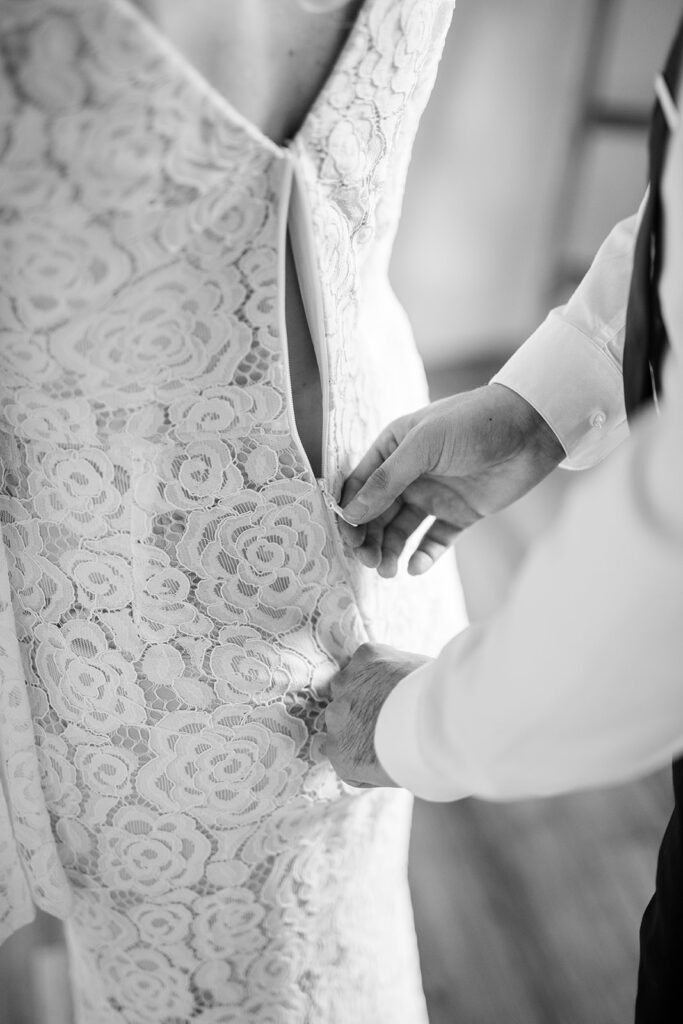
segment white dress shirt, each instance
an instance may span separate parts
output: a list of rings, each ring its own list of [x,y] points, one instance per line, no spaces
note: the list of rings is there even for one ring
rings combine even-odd
[[[510,359],[493,379],[517,392],[536,408],[553,430],[567,452],[564,468],[583,469],[600,462],[628,435],[623,393],[622,362],[626,310],[639,212],[616,226],[600,248],[590,269],[566,305],[552,311],[544,322]]]
[[[427,800],[446,801],[469,795],[501,800],[543,795],[624,781],[661,766],[683,749],[683,387],[682,337],[668,326],[674,354],[667,363],[662,416],[646,415],[631,441],[579,487],[554,529],[533,549],[504,608],[488,623],[470,627],[448,644],[437,659],[407,676],[389,696],[380,714],[374,738],[379,759],[393,780]],[[621,359],[636,217],[613,230],[569,304],[553,313],[494,379],[520,393],[542,414],[564,444],[570,469],[596,464],[627,435],[622,388]]]

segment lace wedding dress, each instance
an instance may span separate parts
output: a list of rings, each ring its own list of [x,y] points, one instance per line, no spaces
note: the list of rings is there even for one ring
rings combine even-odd
[[[331,674],[368,638],[432,652],[459,627],[460,597],[445,565],[424,580],[382,581],[345,551],[328,501],[384,422],[425,401],[424,378],[406,322],[387,282],[387,267],[413,134],[430,91],[453,0],[366,0],[332,73],[292,144],[278,148],[242,118],[123,0],[0,0],[0,641],[0,919],[4,936],[32,918],[35,904],[65,919],[78,1020],[84,1024],[418,1024],[425,1016],[406,878],[410,799],[404,792],[352,790],[339,783],[321,753],[320,713]],[[296,432],[289,384],[284,309],[284,244],[288,223],[323,381],[325,430],[323,480],[316,480]]]

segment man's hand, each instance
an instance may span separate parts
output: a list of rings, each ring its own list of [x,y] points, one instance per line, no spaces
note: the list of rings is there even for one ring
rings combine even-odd
[[[442,400],[391,423],[380,435],[346,482],[342,498],[345,513],[355,525],[341,527],[363,563],[387,577],[395,576],[398,559],[407,542],[429,517],[435,517],[409,561],[408,570],[413,576],[426,572],[454,541],[459,533],[482,517],[505,508],[540,482],[565,456],[561,444],[541,416],[519,395],[502,385],[492,384]]]
[[[396,785],[379,764],[375,751],[374,740],[375,727],[380,710],[389,694],[400,680],[429,660],[421,656],[397,650],[385,645],[363,644],[356,652],[348,664],[331,682],[332,700],[324,714],[328,737],[325,752],[340,778],[349,785],[364,787],[392,787]]]

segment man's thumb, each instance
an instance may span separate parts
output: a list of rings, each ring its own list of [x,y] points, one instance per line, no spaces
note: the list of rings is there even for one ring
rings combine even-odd
[[[389,508],[414,481],[428,469],[421,455],[422,448],[415,433],[411,431],[381,465],[374,470],[362,487],[344,509],[345,516],[354,526],[368,522],[376,518]]]

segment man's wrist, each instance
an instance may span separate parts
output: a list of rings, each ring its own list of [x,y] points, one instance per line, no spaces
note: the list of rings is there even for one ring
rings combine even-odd
[[[620,367],[608,350],[600,346],[563,316],[556,312],[551,314],[537,330],[508,360],[492,379],[492,383],[504,386],[521,396],[538,412],[560,440],[567,457],[562,459],[562,467],[574,470],[587,468],[600,461],[616,447],[627,433],[623,403],[623,382]]]
[[[487,386],[505,393],[504,400],[508,407],[520,434],[523,438],[525,449],[538,457],[549,467],[556,466],[567,457],[562,444],[553,429],[532,404],[515,390],[500,381],[493,381]]]
[[[424,687],[428,684],[434,663],[432,659],[404,677],[389,695],[380,710],[375,729],[375,749],[378,760],[383,769],[397,784],[411,791],[417,796],[430,801],[445,802],[457,799],[468,794],[454,790],[452,783],[443,779],[425,760],[420,731],[420,705]]]

